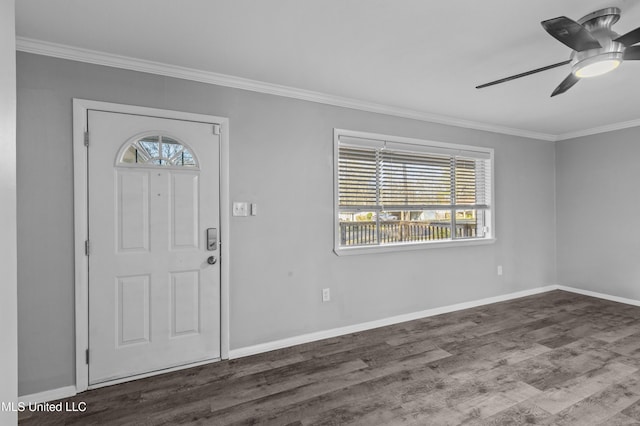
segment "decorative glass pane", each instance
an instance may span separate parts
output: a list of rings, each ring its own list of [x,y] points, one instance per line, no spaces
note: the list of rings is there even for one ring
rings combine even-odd
[[[122,156],[121,162],[125,163],[129,163],[129,164],[138,162],[137,161],[137,154],[138,150],[133,146],[129,146],[125,151]]]
[[[182,165],[187,166],[196,166],[195,161],[192,155],[188,150],[184,150],[183,152],[182,150],[181,157]]]
[[[148,153],[150,157],[159,157],[159,137],[155,136],[153,137],[147,137],[142,139],[138,142],[141,147]]]
[[[182,150],[182,145],[178,142],[173,139],[166,137],[162,137],[162,156],[169,159],[171,158]]]
[[[119,164],[135,164],[149,166],[195,167],[197,167],[197,162],[193,154],[189,149],[173,138],[165,136],[146,136],[134,142],[130,143],[123,152],[119,160]]]

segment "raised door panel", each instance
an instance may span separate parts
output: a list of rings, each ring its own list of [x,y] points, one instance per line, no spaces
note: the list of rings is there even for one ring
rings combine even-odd
[[[199,249],[199,203],[200,197],[199,190],[199,176],[195,173],[172,173],[171,176],[170,200],[171,206],[170,210],[171,214],[170,224],[171,242],[171,250]]]
[[[118,346],[124,346],[133,344],[148,343],[150,340],[150,275],[140,275],[142,276],[124,277],[117,278],[117,305],[118,313],[116,323],[116,334],[118,337]]]
[[[117,250],[122,253],[131,252],[147,252],[149,248],[149,176],[147,171],[116,171],[116,201],[117,223],[116,227],[117,237]]]
[[[186,271],[182,272],[176,272],[171,274],[171,319],[172,324],[171,331],[172,337],[180,336],[199,333],[200,327],[200,275],[199,271]]]

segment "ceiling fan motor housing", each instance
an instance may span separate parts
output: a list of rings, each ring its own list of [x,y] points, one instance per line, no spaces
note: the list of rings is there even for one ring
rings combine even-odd
[[[587,29],[590,33],[600,44],[602,48],[591,49],[579,52],[575,51],[571,54],[571,61],[572,73],[579,77],[587,77],[587,75],[580,75],[580,71],[593,64],[608,62],[614,64],[614,68],[623,61],[624,55],[625,47],[622,43],[613,41],[620,36],[610,28],[619,20],[621,11],[619,8],[611,7],[596,11],[585,16],[577,22]]]

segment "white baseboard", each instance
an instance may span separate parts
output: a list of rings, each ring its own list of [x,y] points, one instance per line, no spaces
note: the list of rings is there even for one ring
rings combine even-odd
[[[37,393],[21,396],[18,399],[19,402],[27,404],[32,403],[40,403],[52,401],[73,396],[77,394],[75,386],[68,386]]]
[[[488,298],[420,311],[362,323],[306,334],[283,339],[230,350],[229,355],[230,359],[253,355],[296,345],[358,332],[428,317],[457,311],[528,296],[546,292],[558,289],[556,285],[546,286]]]
[[[638,300],[632,299],[616,296],[609,295],[602,293],[581,289],[560,285],[554,286],[559,290],[580,294],[593,297],[625,304],[640,306],[640,301]]]

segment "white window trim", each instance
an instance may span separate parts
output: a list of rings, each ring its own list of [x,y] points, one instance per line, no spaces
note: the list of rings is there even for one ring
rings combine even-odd
[[[495,231],[495,181],[494,152],[493,148],[441,142],[412,138],[334,128],[334,200],[334,251],[338,256],[394,252],[451,247],[464,247],[493,244],[496,240]],[[489,154],[491,166],[491,197],[489,230],[486,237],[481,239],[461,239],[412,243],[404,243],[370,246],[340,247],[339,204],[339,136],[380,141],[394,142],[419,146],[426,146],[454,150],[472,151]]]

